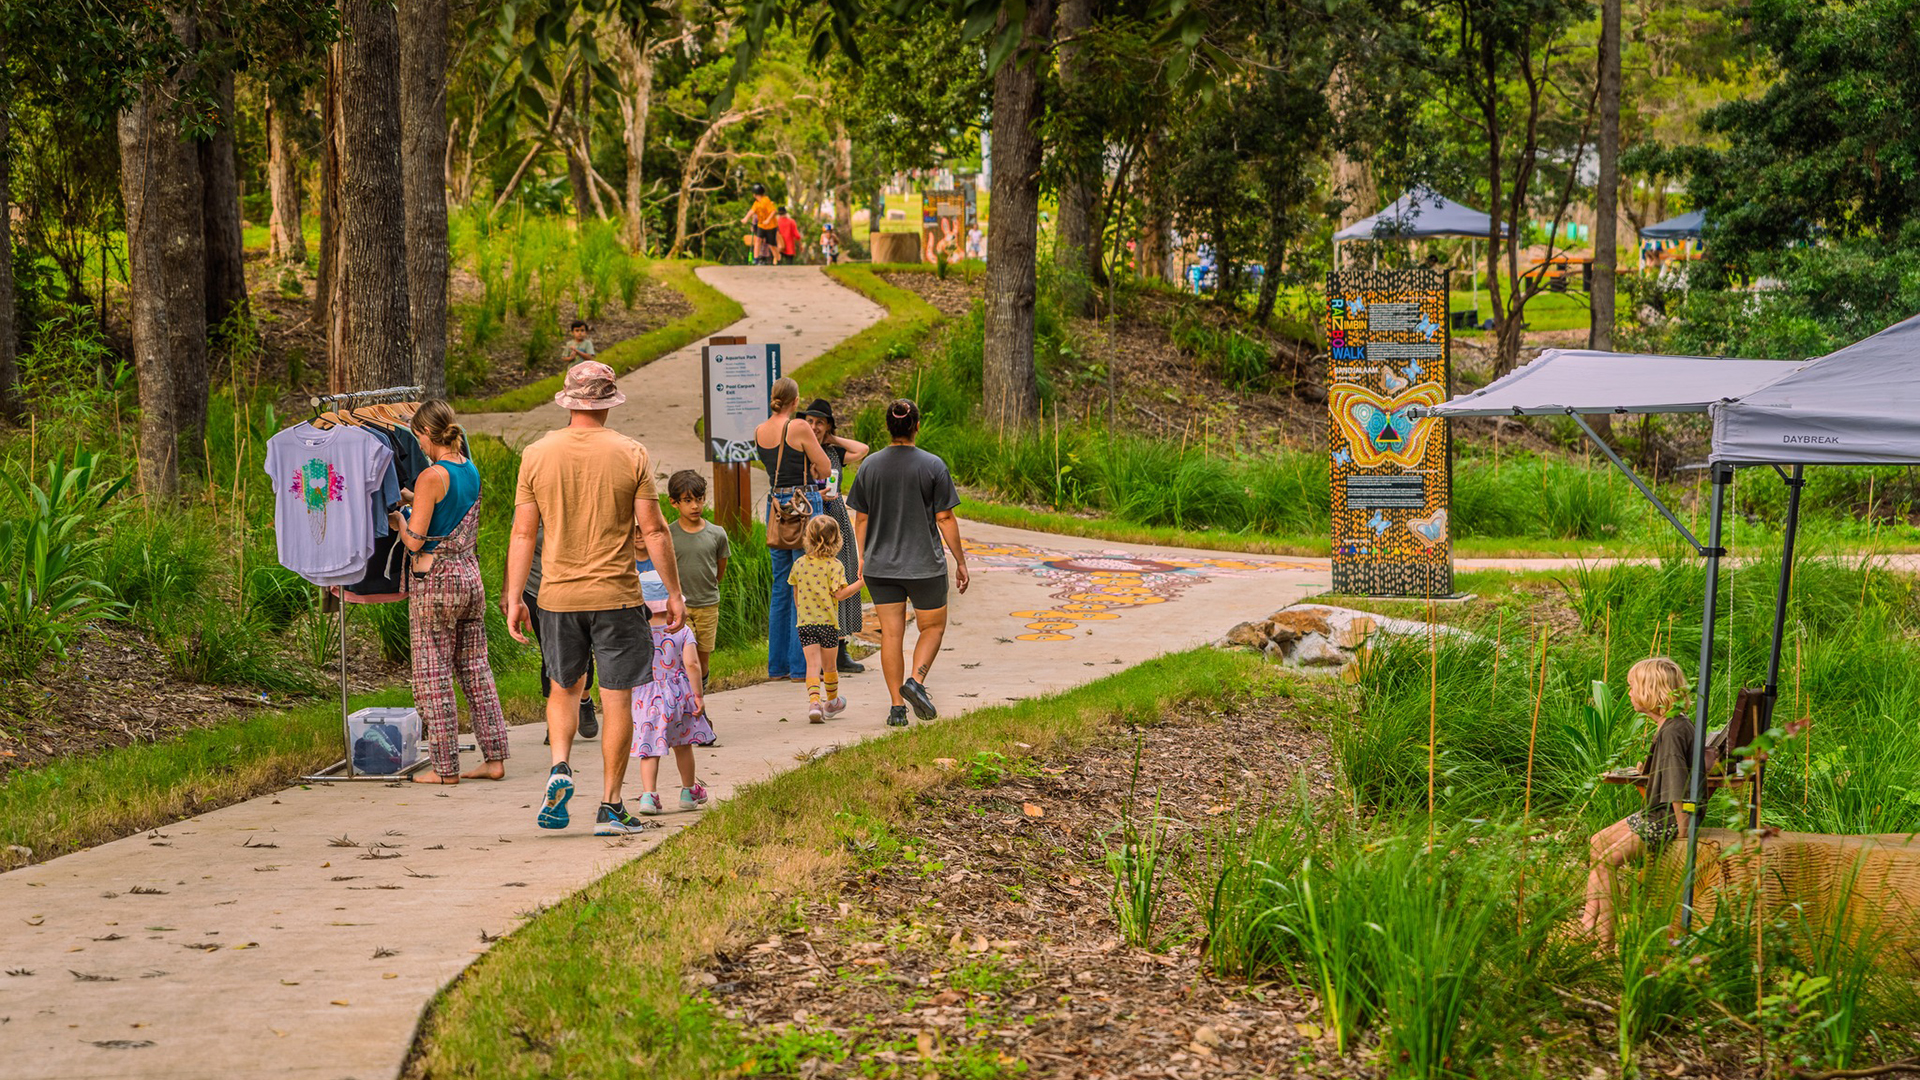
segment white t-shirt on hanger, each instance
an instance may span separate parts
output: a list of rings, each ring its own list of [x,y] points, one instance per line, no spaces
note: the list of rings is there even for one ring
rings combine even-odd
[[[276,491],[275,520],[279,562],[317,585],[355,584],[363,577],[374,543],[374,496],[391,461],[393,452],[379,439],[363,429],[342,425],[322,430],[303,422],[270,438],[264,465]]]

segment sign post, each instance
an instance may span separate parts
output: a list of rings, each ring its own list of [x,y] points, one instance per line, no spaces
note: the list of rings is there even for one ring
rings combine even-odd
[[[1448,397],[1450,352],[1448,272],[1430,267],[1408,270],[1348,270],[1329,274],[1326,328],[1330,355],[1329,385],[1332,522],[1332,586],[1337,594],[1442,598],[1453,593],[1450,520],[1451,459],[1448,429],[1439,418],[1409,418],[1408,409],[1439,404]]]
[[[702,351],[703,395],[703,432],[707,460],[714,464],[714,521],[726,529],[744,525],[752,520],[750,463],[756,457],[753,429],[767,417],[772,383],[781,376],[779,344],[748,345],[741,337],[713,337]]]

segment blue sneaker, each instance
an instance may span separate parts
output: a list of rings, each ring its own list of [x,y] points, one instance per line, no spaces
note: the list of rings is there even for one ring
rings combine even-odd
[[[663,810],[660,797],[656,792],[646,792],[641,795],[638,802],[638,814],[651,816],[661,814]]]
[[[594,836],[619,836],[639,833],[655,826],[642,821],[629,812],[623,805],[616,806],[603,803],[599,808],[594,829]]]
[[[538,826],[545,829],[564,829],[570,823],[567,805],[574,793],[574,784],[571,775],[565,772],[553,772],[547,782],[543,804],[537,816]]]

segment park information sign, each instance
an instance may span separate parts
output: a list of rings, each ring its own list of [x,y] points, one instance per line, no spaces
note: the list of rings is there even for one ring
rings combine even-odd
[[[781,375],[781,347],[776,343],[703,346],[704,427],[707,461],[719,463],[741,463],[755,459],[754,428],[768,417],[771,386]]]
[[[1439,404],[1447,398],[1449,352],[1447,271],[1425,268],[1399,271],[1359,270],[1329,274],[1327,328],[1330,357],[1329,389],[1332,520],[1332,582],[1335,593],[1415,597],[1447,596],[1452,593],[1449,509],[1451,476],[1448,432],[1442,420],[1409,418],[1409,408]]]

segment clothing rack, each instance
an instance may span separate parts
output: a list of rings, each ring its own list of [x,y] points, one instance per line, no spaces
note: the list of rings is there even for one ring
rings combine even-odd
[[[390,782],[407,776],[428,764],[425,758],[411,767],[389,774],[358,774],[354,768],[347,665],[346,589],[342,586],[338,602],[338,643],[340,658],[339,685],[340,713],[346,753],[342,760],[314,774],[301,777],[305,781],[373,780]],[[344,406],[349,414],[356,406],[392,402],[417,401],[424,388],[420,386],[401,386],[375,390],[313,396],[308,400],[316,419],[327,406]]]

